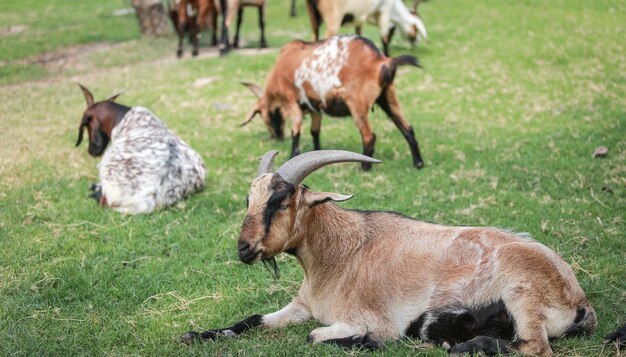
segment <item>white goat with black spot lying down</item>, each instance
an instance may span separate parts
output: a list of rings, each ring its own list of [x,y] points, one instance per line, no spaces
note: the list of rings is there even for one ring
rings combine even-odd
[[[81,143],[84,129],[88,129],[89,141],[89,155],[96,157],[104,155],[98,167],[100,183],[92,186],[93,196],[102,207],[109,207],[118,212],[129,214],[149,213],[157,209],[169,206],[202,189],[205,182],[205,165],[200,155],[171,131],[148,109],[141,107],[130,108],[114,102],[119,94],[95,104],[92,93],[81,85],[87,104],[79,128],[77,146]],[[110,140],[111,146],[104,152]]]
[[[240,334],[255,326],[280,327],[314,318],[328,326],[317,328],[310,333],[308,340],[374,349],[383,347],[381,339],[396,339],[408,336],[447,346],[454,353],[483,351],[487,354],[517,352],[546,356],[552,353],[548,339],[576,333],[595,331],[596,316],[569,265],[552,250],[528,237],[493,228],[444,226],[415,220],[394,212],[359,211],[342,209],[333,203],[348,200],[353,196],[326,192],[314,192],[300,184],[305,177],[322,166],[339,162],[380,162],[369,157],[344,151],[317,151],[295,156],[272,174],[272,161],[277,152],[269,152],[263,158],[248,195],[248,210],[239,236],[238,250],[241,261],[250,264],[260,261],[274,262],[275,255],[284,252],[294,255],[304,270],[305,277],[298,294],[286,307],[274,313],[252,316],[226,329],[211,330],[200,333],[190,332],[180,337],[186,342]]]

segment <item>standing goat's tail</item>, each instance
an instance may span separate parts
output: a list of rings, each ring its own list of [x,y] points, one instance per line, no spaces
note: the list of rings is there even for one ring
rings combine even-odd
[[[386,87],[392,83],[395,77],[396,71],[399,66],[410,65],[421,68],[420,63],[419,65],[417,57],[410,55],[402,55],[391,59],[388,63],[383,65],[381,69],[380,76],[380,82],[382,87]]]

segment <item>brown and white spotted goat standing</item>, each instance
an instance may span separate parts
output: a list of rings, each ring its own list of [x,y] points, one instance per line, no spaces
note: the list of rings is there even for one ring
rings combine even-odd
[[[274,67],[268,76],[264,90],[253,84],[244,83],[259,98],[242,125],[249,123],[259,113],[273,137],[282,138],[286,120],[291,120],[292,148],[291,157],[300,154],[299,141],[304,113],[310,113],[312,120],[311,132],[315,150],[320,150],[320,134],[322,113],[337,117],[351,116],[359,130],[362,138],[364,154],[373,158],[376,137],[372,130],[368,115],[374,104],[379,105],[402,133],[410,148],[414,166],[419,169],[424,165],[412,127],[402,113],[393,82],[398,66],[407,65],[418,66],[416,57],[410,56],[402,56],[395,58],[389,58],[382,54],[372,42],[364,38],[356,36],[336,36],[319,43],[309,43],[301,41],[294,41],[283,47]],[[363,163],[362,167],[366,170],[371,168],[371,163]]]
[[[298,294],[286,307],[274,313],[252,316],[228,328],[182,335],[183,341],[238,335],[255,326],[280,327],[315,319],[327,326],[314,329],[309,336],[309,341],[376,349],[382,346],[381,340],[414,337],[450,348],[452,353],[483,351],[488,354],[514,352],[546,356],[552,354],[549,339],[582,332],[592,332],[596,326],[596,316],[569,265],[552,250],[526,236],[492,228],[476,227],[453,227],[418,221],[394,212],[344,210],[333,203],[348,200],[353,196],[326,192],[314,192],[300,184],[305,177],[322,166],[339,162],[379,162],[368,157],[344,151],[319,151],[302,154],[290,160],[272,174],[272,161],[277,152],[269,152],[263,158],[248,195],[248,210],[242,226],[238,244],[239,258],[248,265],[260,261],[272,261],[277,254],[284,252],[294,255],[304,271],[305,277]]]

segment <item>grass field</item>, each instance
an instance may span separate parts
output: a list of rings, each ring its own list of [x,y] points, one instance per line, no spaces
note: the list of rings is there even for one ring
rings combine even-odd
[[[271,149],[280,150],[279,163],[287,160],[291,141],[272,141],[259,119],[242,129],[237,126],[255,100],[239,81],[263,82],[279,47],[294,37],[310,38],[304,1],[298,1],[298,18],[288,18],[288,0],[270,0],[268,8],[268,40],[273,52],[239,51],[221,59],[208,54],[212,49],[202,48],[200,58],[174,59],[175,39],[140,39],[134,15],[112,16],[112,11],[129,6],[125,1],[29,1],[0,2],[0,335],[0,356],[133,355],[359,355],[363,352],[305,343],[308,332],[320,324],[313,322],[278,330],[258,330],[236,339],[186,346],[177,340],[187,330],[222,327],[254,313],[269,313],[289,303],[303,276],[294,258],[279,256],[282,277],[276,282],[261,265],[247,266],[237,260],[236,242],[245,212],[245,196],[256,171],[256,158]],[[420,7],[432,39],[413,51],[399,36],[393,40],[392,55],[414,53],[425,69],[402,68],[395,80],[404,112],[414,126],[427,166],[418,172],[410,166],[410,153],[400,133],[379,109],[370,118],[378,138],[375,156],[384,162],[364,174],[356,164],[332,165],[307,178],[312,189],[357,195],[343,207],[399,211],[419,219],[455,225],[499,226],[530,233],[539,241],[553,248],[572,265],[600,320],[594,336],[562,339],[552,343],[557,356],[611,356],[615,350],[601,345],[602,337],[626,320],[626,40],[626,5],[623,1],[541,0],[429,0]],[[97,160],[88,156],[85,145],[74,148],[78,126],[85,104],[76,82],[83,83],[102,99],[125,88],[121,104],[147,106],[205,158],[208,173],[206,190],[176,206],[147,216],[131,217],[100,209],[88,196],[88,185],[97,180]],[[360,135],[350,119],[325,119],[322,132],[322,148],[361,151]],[[421,346],[417,340],[388,341],[385,356],[446,355],[445,350]],[[247,11],[244,36],[249,47],[257,46],[256,13]],[[593,159],[590,154],[601,144],[609,149],[608,157]],[[308,135],[302,136],[302,151],[313,149]],[[366,34],[377,39],[375,28],[368,27]],[[20,25],[20,33],[5,30]]]

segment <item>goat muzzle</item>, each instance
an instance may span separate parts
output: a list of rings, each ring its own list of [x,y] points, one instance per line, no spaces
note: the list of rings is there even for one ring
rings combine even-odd
[[[259,252],[257,251],[246,242],[242,241],[238,241],[238,255],[241,261],[246,264],[253,264],[258,256]]]

